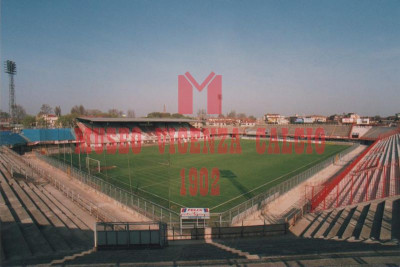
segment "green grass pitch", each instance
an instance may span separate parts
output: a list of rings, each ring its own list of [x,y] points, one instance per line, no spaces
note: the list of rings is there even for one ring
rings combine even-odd
[[[240,139],[242,154],[202,154],[190,154],[188,148],[188,153],[184,154],[177,153],[173,154],[167,153],[169,148],[166,144],[164,155],[160,153],[158,145],[148,146],[142,146],[140,154],[111,154],[105,153],[101,154],[91,153],[89,157],[101,161],[101,172],[95,174],[94,169],[90,172],[105,180],[159,204],[177,211],[181,207],[203,207],[210,208],[212,212],[221,212],[233,207],[313,166],[329,157],[338,153],[349,146],[341,145],[325,144],[324,154],[318,155],[313,148],[313,154],[296,154],[293,147],[293,154],[257,154],[256,149],[256,141]],[[204,167],[208,169],[209,190],[207,196],[202,196],[198,191],[196,196],[192,196],[189,192],[190,185],[188,175],[189,169],[194,167],[199,170]],[[220,178],[218,182],[220,189],[220,196],[210,195],[211,183],[211,168],[219,168]],[[86,154],[74,154],[65,156],[66,163],[72,157],[73,165],[78,168],[87,171],[85,160]],[[185,167],[185,174],[186,196],[181,195],[181,169]],[[56,154],[52,156],[64,162],[64,154]],[[227,138],[228,149],[229,153],[230,142]],[[216,149],[219,141],[215,140]],[[200,142],[202,152],[203,142]]]

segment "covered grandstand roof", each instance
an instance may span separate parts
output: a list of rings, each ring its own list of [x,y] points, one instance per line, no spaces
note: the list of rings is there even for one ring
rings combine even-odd
[[[93,117],[79,117],[77,118],[79,121],[92,122],[119,122],[117,123],[124,122],[179,122],[196,122],[197,120],[188,119],[162,118],[113,118]]]
[[[12,145],[10,146],[21,145],[26,144],[27,142],[24,138],[17,133],[14,133],[10,131],[1,131],[0,134],[0,145]]]
[[[22,136],[24,136],[30,142],[39,142],[58,141],[75,140],[73,133],[71,128],[57,128],[55,129],[23,129],[22,132]]]

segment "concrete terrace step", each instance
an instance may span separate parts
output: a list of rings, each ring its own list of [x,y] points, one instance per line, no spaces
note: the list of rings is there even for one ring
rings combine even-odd
[[[50,185],[47,185],[42,188],[48,192],[47,196],[53,196],[56,201],[57,201],[64,206],[70,211],[75,211],[70,215],[74,215],[72,216],[78,220],[74,220],[74,222],[83,230],[94,230],[94,226],[96,222],[96,219],[86,212],[84,211],[78,206],[68,198],[55,188]],[[60,202],[61,198],[64,201]]]
[[[76,259],[76,258],[85,256],[90,254],[94,252],[94,249],[89,249],[89,250],[81,252],[68,256],[67,256],[62,259],[58,260],[54,260],[49,264],[52,265],[61,265],[65,263],[67,261],[71,261]]]
[[[340,236],[338,236],[342,239],[346,239],[351,237],[354,236],[355,229],[357,225],[359,219],[365,206],[361,205],[357,206],[359,207],[353,208],[354,210],[350,219],[350,220],[346,226],[342,235]]]
[[[327,232],[326,238],[332,238],[336,236],[337,236],[339,231],[346,219],[348,217],[351,210],[350,208],[347,208],[343,210],[340,215],[336,221],[333,226],[328,233]]]
[[[47,205],[42,199],[42,198],[33,191],[24,181],[20,182],[22,186],[24,186],[25,190],[30,192],[30,196],[35,202],[37,204],[41,211],[56,229],[58,233],[62,236],[64,240],[67,244],[70,249],[74,248],[73,242],[72,244],[70,240],[71,238],[71,234],[69,230],[66,226],[60,219]]]
[[[226,251],[229,252],[236,254],[241,257],[245,257],[248,259],[259,259],[261,258],[257,255],[251,255],[250,253],[241,251],[241,250],[233,248],[230,247],[210,240],[207,240],[206,242]]]
[[[370,239],[373,240],[379,240],[380,232],[382,223],[382,219],[384,211],[385,205],[385,201],[380,201],[382,202],[378,203],[371,230],[371,234]]]
[[[95,223],[95,219],[85,212],[78,206],[68,199],[62,193],[50,186],[45,186],[47,187],[42,187],[43,191],[49,199],[61,209],[64,214],[77,226],[80,231],[80,238],[88,245],[93,246],[93,232],[91,228],[84,222],[90,220],[88,224],[92,223],[94,228]],[[54,189],[51,193],[47,189]]]
[[[392,212],[392,238],[396,240],[400,240],[400,198],[393,201]]]
[[[338,208],[325,211],[321,213],[315,213],[307,214],[294,226],[290,228],[291,232],[297,236],[307,238],[318,238],[333,239],[339,241],[345,240],[355,242],[353,241],[368,242],[366,243],[377,242],[386,245],[395,244],[399,244],[400,230],[400,196],[393,196],[385,199],[378,199],[363,203],[350,205],[344,208]]]
[[[83,241],[84,239],[87,245],[93,246],[93,236],[94,234],[92,230],[96,224],[96,220],[86,212],[84,211],[77,205],[59,191],[50,185],[40,187],[42,191],[53,203],[57,205],[57,207],[63,211],[65,215],[67,215],[70,220],[81,230],[81,235]]]
[[[62,231],[67,231],[67,233],[66,233],[69,237],[68,241],[73,248],[86,248],[86,244],[87,240],[82,237],[82,233],[81,231],[70,219],[62,210],[60,210],[58,206],[44,194],[34,185],[30,183],[29,185],[38,196],[44,201],[51,211],[55,213],[55,214],[59,219],[63,226],[61,226]]]
[[[394,199],[389,199],[391,200],[386,200],[384,203],[384,209],[381,224],[379,239],[382,241],[392,240],[392,221],[393,205]]]
[[[0,180],[2,184],[2,187],[5,193],[5,196],[8,200],[10,204],[9,206],[15,213],[17,217],[15,218],[19,225],[24,237],[28,244],[33,255],[43,255],[51,253],[53,250],[43,235],[40,231],[35,223],[25,209],[12,189],[2,175],[0,175]]]
[[[336,234],[333,238],[336,239],[342,239],[343,234],[351,220],[355,211],[357,211],[356,210],[355,206],[354,208],[346,208],[348,209],[348,213],[342,224]]]
[[[2,184],[0,182],[0,219],[2,223],[1,234],[3,248],[6,259],[23,258],[33,255],[20,229],[4,199],[1,192]]]
[[[333,210],[328,217],[322,224],[318,231],[315,233],[313,237],[320,238],[324,238],[326,234],[336,221],[341,212],[341,210]]]
[[[302,236],[308,229],[312,224],[319,216],[320,215],[315,213],[311,213],[306,215],[292,227],[290,228],[291,232],[297,236]]]
[[[18,183],[14,182],[13,186],[20,196],[24,196],[22,198],[26,207],[28,208],[30,213],[37,223],[40,229],[52,247],[56,251],[66,251],[71,250],[69,246],[65,241],[59,234],[56,229],[51,223],[47,217],[38,209],[36,205],[40,206],[38,202],[34,204],[28,195],[35,195],[28,186],[23,186],[26,190],[25,192]]]
[[[375,216],[378,204],[379,203],[372,203],[369,205],[369,209],[366,217],[362,225],[362,228],[360,234],[359,239],[364,239],[362,240],[369,239],[371,236],[371,232],[374,220],[375,220]]]
[[[311,226],[309,227],[303,235],[303,237],[308,238],[310,238],[314,236],[315,232],[317,232],[321,226],[329,216],[331,212],[330,211],[328,212],[325,211],[320,214],[319,215],[316,220],[313,221]]]

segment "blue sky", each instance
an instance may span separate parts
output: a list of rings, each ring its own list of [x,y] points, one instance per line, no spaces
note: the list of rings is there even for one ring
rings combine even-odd
[[[259,116],[265,113],[297,114],[330,114],[346,112],[357,112],[364,115],[392,115],[400,110],[400,1],[224,1],[135,1],[71,0],[43,1],[1,0],[1,60],[11,59],[17,62],[16,101],[30,113],[38,113],[41,104],[60,105],[65,114],[74,104],[82,104],[87,108],[107,109],[116,108],[123,110],[134,109],[139,116],[152,111],[162,111],[164,103],[169,112],[177,112],[177,76],[188,71],[200,82],[212,71],[223,76],[223,113],[233,110]],[[3,72],[1,76],[1,109],[8,110],[8,79]],[[205,93],[195,93],[194,110],[206,107]]]

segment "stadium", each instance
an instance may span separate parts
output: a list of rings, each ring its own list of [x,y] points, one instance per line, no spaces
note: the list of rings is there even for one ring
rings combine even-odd
[[[0,266],[250,266],[400,266],[400,19],[400,0],[333,1],[301,0],[293,1],[133,0],[57,0],[1,0],[0,5],[0,55],[4,68],[0,74]]]
[[[96,263],[96,253],[104,253],[112,260],[118,260],[109,255],[109,248],[167,247],[174,242],[189,240],[204,240],[192,246],[200,246],[209,254],[207,246],[217,247],[224,256],[245,263],[259,260],[269,253],[258,251],[254,246],[260,242],[293,242],[303,245],[304,240],[337,240],[347,249],[385,249],[396,247],[399,235],[400,183],[399,177],[400,143],[400,130],[394,127],[376,126],[366,128],[355,125],[275,125],[265,124],[252,127],[228,127],[221,130],[217,127],[195,128],[196,121],[184,119],[141,119],[78,117],[76,128],[52,129],[26,129],[19,134],[2,132],[1,141],[3,145],[0,157],[2,209],[1,218],[2,256],[7,264],[20,264],[24,262],[49,262],[56,264]],[[317,128],[322,129],[323,139],[317,135],[297,137],[295,131],[315,133]],[[295,152],[296,141],[310,147],[312,153]],[[257,148],[264,142],[267,149],[274,141],[277,149],[257,154]],[[133,233],[154,235],[139,241],[134,237]],[[324,251],[336,250],[336,245],[329,242],[324,245]],[[190,153],[190,146],[198,146],[200,153]],[[225,142],[227,149],[218,154],[218,147]],[[318,154],[316,148],[322,144],[324,139],[324,151]],[[220,257],[216,255],[209,263],[216,264]],[[294,144],[285,154],[281,153],[290,143]],[[139,258],[129,258],[129,262],[144,259],[141,253]],[[178,137],[180,131],[186,133],[180,142]],[[128,230],[132,240],[124,238]],[[178,148],[186,144],[188,148],[183,151]],[[196,210],[195,214],[184,214],[191,210]],[[122,148],[129,148],[127,153],[122,152]],[[354,246],[349,240],[355,241],[358,245]],[[10,242],[18,237],[18,243]]]

